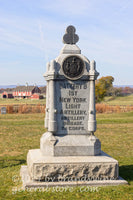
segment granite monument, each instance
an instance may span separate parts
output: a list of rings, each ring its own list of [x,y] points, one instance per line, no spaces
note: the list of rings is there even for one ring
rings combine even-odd
[[[27,157],[27,166],[22,166],[21,171],[24,187],[29,187],[33,186],[36,187],[40,184],[43,188],[47,185],[46,180],[50,179],[53,182],[48,184],[62,185],[64,184],[79,185],[90,184],[91,182],[81,181],[83,178],[97,180],[106,180],[111,185],[111,180],[115,180],[113,184],[126,183],[119,179],[119,170],[118,161],[112,158],[103,152],[101,150],[101,143],[97,137],[94,134],[96,130],[96,121],[95,98],[95,81],[99,74],[96,70],[96,63],[94,60],[90,61],[82,54],[80,49],[76,44],[79,39],[75,27],[71,25],[67,27],[65,35],[63,37],[64,46],[61,51],[58,57],[47,64],[47,69],[44,77],[47,82],[46,101],[46,105],[45,126],[48,130],[42,136],[40,140],[40,149],[29,150]],[[29,177],[27,182],[24,180],[25,174]],[[100,185],[100,182],[96,183]],[[65,181],[58,181],[63,180]]]

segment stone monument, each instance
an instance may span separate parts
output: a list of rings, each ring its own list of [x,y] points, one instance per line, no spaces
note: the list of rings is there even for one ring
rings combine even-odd
[[[6,107],[1,107],[1,114],[6,114],[7,112],[7,111]]]
[[[21,173],[24,187],[35,187],[39,186],[44,187],[48,184],[51,185],[83,185],[90,184],[94,185],[95,181],[87,181],[91,179],[96,180],[96,185],[104,184],[98,180],[106,180],[106,184],[116,184],[125,183],[124,180],[119,180],[119,169],[117,161],[101,151],[101,144],[98,138],[93,134],[96,130],[96,121],[95,98],[95,81],[99,74],[96,70],[96,63],[94,60],[90,62],[86,57],[81,54],[81,51],[76,44],[78,42],[79,38],[76,33],[76,29],[72,26],[68,26],[65,34],[63,37],[64,46],[58,57],[47,64],[47,70],[43,77],[47,80],[46,103],[45,128],[47,128],[47,132],[43,134],[40,140],[40,149],[29,150],[27,157],[27,166],[22,166]],[[29,180],[25,181],[25,176],[27,175],[28,179]],[[49,183],[45,180],[52,180]],[[85,177],[86,181],[82,181]]]

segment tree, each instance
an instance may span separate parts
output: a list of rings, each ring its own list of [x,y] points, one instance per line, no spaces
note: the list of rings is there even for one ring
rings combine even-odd
[[[110,93],[113,87],[113,84],[112,84],[114,80],[115,79],[111,76],[105,76],[107,77],[102,77],[96,81],[95,91],[96,97],[96,102],[99,102],[103,100],[105,96],[111,95]]]

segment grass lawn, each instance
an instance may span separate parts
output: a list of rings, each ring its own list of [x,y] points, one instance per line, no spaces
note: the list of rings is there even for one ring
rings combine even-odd
[[[21,104],[45,104],[45,99],[41,99],[37,100],[33,99],[35,100],[27,99],[6,99],[0,98],[0,105],[6,105]]]
[[[21,181],[19,175],[21,165],[26,165],[26,158],[28,150],[31,149],[39,148],[40,139],[41,135],[45,132],[44,127],[44,114],[12,114],[0,115],[0,181],[0,200],[29,200],[55,199],[59,200],[60,199],[64,200],[67,199],[71,200],[75,199],[86,200],[90,199],[99,200],[114,200],[118,199],[131,200],[133,199],[133,112],[128,113],[112,114],[97,114],[97,130],[96,135],[100,140],[102,144],[102,150],[109,154],[111,156],[119,161],[119,167],[120,175],[129,182],[129,185],[117,186],[100,187],[91,191],[91,189],[87,187],[82,188],[80,187],[72,188],[72,190],[64,192],[53,192],[53,190],[46,192],[42,192],[36,191],[32,192],[24,191],[16,192],[14,195],[12,192],[13,187],[17,187],[21,186]]]
[[[113,100],[112,97],[105,97],[103,104],[104,103],[105,103],[109,105],[133,105],[133,94],[130,95],[121,97],[115,97]]]

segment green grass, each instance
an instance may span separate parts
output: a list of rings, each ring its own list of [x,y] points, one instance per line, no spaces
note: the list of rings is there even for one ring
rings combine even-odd
[[[110,105],[133,105],[133,94],[131,95],[130,95],[122,97],[115,97],[113,100],[112,97],[105,97],[104,101],[102,102],[107,104]],[[0,105],[5,105],[20,104],[45,104],[45,99],[36,100],[26,99],[6,99],[0,98]]]
[[[21,104],[45,104],[45,99],[34,100],[28,99],[6,99],[0,98],[0,105],[6,105]]]
[[[133,105],[133,94],[131,95],[120,97],[115,97],[113,100],[112,97],[105,97],[103,104],[104,103],[105,103],[109,105]]]
[[[20,169],[21,165],[26,165],[26,158],[28,150],[31,149],[39,148],[41,135],[45,132],[44,125],[44,114],[12,114],[0,115],[0,181],[0,200],[26,200],[59,199],[64,199],[62,200],[71,199],[81,199],[89,200],[87,199],[98,200],[113,200],[117,199],[132,200],[133,198],[133,132],[133,112],[128,113],[112,114],[97,114],[97,130],[96,135],[100,140],[102,144],[102,150],[109,154],[111,156],[119,161],[119,166],[120,175],[129,182],[129,185],[113,186],[94,188],[98,191],[91,191],[92,188],[88,187],[81,188],[81,187],[72,188],[69,190],[62,192],[54,192],[53,190],[44,192],[34,191],[35,192],[21,191],[14,194],[12,192],[13,187],[17,187],[21,186],[21,180],[19,176]]]

